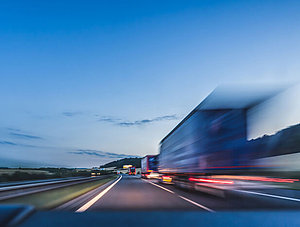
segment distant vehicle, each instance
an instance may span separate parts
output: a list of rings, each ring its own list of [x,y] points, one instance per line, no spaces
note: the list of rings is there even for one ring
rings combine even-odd
[[[134,167],[129,167],[128,170],[129,170],[128,174],[131,175],[136,175],[136,168]]]
[[[158,155],[146,155],[141,161],[141,173],[143,178],[157,178],[159,176],[158,171]]]

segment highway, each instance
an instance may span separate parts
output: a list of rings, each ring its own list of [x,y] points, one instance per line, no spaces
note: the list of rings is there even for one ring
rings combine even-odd
[[[300,194],[297,190],[276,189],[237,191],[231,191],[227,193],[225,198],[218,197],[201,192],[189,191],[177,188],[172,185],[161,184],[153,180],[146,180],[142,179],[138,176],[133,176],[123,175],[114,181],[108,183],[65,204],[55,209],[60,210],[66,210],[79,212],[90,211],[118,211],[122,210],[129,211],[137,210],[142,211],[162,211],[175,210],[213,212],[221,211],[254,210],[300,210]]]
[[[224,226],[224,220],[227,226],[259,226],[264,222],[268,226],[299,226],[300,194],[298,190],[277,189],[235,190],[228,191],[225,197],[219,197],[196,191],[190,191],[177,188],[173,185],[169,185],[160,183],[156,180],[142,179],[138,176],[120,175],[118,177],[101,185],[83,194],[49,209],[56,212],[45,212],[45,210],[34,209],[34,207],[17,204],[4,206],[0,206],[0,210],[3,214],[0,218],[0,224],[6,223],[15,226],[18,224],[23,227],[32,226],[98,226],[103,225],[114,226],[126,225],[124,226],[138,226],[143,223],[147,226],[199,226],[200,219],[202,226]],[[64,185],[67,190],[68,186]]]

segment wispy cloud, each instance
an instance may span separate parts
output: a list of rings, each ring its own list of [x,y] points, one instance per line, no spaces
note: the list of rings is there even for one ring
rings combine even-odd
[[[42,149],[62,150],[68,150],[70,151],[66,153],[77,155],[90,156],[94,156],[105,159],[117,159],[134,157],[138,157],[140,156],[133,155],[119,154],[115,153],[105,152],[100,150],[84,149],[76,149],[76,150],[68,148],[58,147],[57,147],[37,146],[28,144],[12,142],[13,141],[1,140],[0,141],[0,146],[10,146],[17,147],[32,148],[37,149],[35,148]]]
[[[20,147],[33,148],[40,148],[42,147],[28,144],[26,144],[13,142],[5,140],[0,140],[0,145],[9,146],[16,146]]]
[[[70,154],[83,155],[95,156],[102,157],[106,157],[106,156],[96,151],[72,151],[74,152],[69,152]]]
[[[72,117],[80,115],[84,114],[83,113],[79,111],[75,112],[71,112],[67,111],[65,112],[63,112],[62,115],[66,117]]]
[[[177,116],[175,115],[164,115],[166,116],[162,116],[151,119],[146,119],[134,121],[129,121],[119,122],[118,125],[123,126],[127,126],[125,127],[131,126],[135,126],[149,124],[155,122],[163,121],[176,120],[177,118]]]
[[[139,157],[137,156],[123,154],[119,154],[107,152],[102,151],[98,150],[82,149],[78,149],[75,151],[73,151],[67,152],[71,154],[82,155],[95,156],[103,158],[122,158],[135,157]]]
[[[108,116],[103,116],[97,121],[112,123],[116,123],[120,121],[122,121],[122,119]]]
[[[43,139],[42,137],[31,135],[30,134],[18,133],[10,132],[12,133],[8,134],[14,137],[25,139]]]
[[[13,138],[17,138],[18,140],[18,138],[30,140],[39,140],[43,139],[42,137],[35,135],[32,134],[17,128],[6,128],[6,130],[9,136]]]
[[[18,144],[13,142],[2,140],[0,140],[0,145],[5,145],[18,146]]]
[[[13,128],[8,127],[7,129],[6,127],[6,130],[14,132],[22,132],[22,130],[21,129]]]
[[[101,121],[115,124],[115,125],[128,127],[133,126],[137,126],[150,124],[156,122],[173,120],[177,120],[178,119],[177,115],[163,115],[165,116],[154,117],[156,118],[138,120],[132,121],[125,121],[121,119],[112,117],[108,117],[106,116],[99,119],[99,121]]]

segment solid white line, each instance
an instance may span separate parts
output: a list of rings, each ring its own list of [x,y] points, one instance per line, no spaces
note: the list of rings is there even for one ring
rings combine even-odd
[[[300,199],[287,197],[281,196],[270,194],[261,193],[257,192],[249,191],[240,190],[236,190],[234,191],[242,192],[250,194],[260,195],[263,196],[275,198],[288,200],[293,201],[300,202]]]
[[[149,181],[142,179],[144,181],[149,183],[162,189],[170,193],[175,194],[182,199],[197,206],[210,212],[215,212],[215,211],[198,203],[186,198],[182,196],[178,195],[174,192],[161,186]]]
[[[103,196],[115,185],[121,180],[122,176],[122,174],[116,181],[100,193],[88,202],[78,209],[77,208],[76,212],[83,212],[87,210],[89,208],[95,203]]]

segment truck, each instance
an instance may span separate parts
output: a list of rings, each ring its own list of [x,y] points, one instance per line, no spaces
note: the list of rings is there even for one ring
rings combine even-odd
[[[141,164],[141,172],[142,178],[156,178],[158,175],[158,155],[148,155],[143,158],[142,157]]]
[[[160,152],[158,158],[158,169],[162,181],[168,183],[172,183],[180,187],[193,188],[205,184],[229,185],[235,183],[231,180],[224,180],[225,175],[243,175],[246,173],[259,174],[270,170],[270,165],[266,161],[268,157],[280,154],[274,152],[276,147],[270,149],[272,144],[265,145],[267,139],[272,137],[259,138],[255,140],[249,138],[248,132],[252,129],[249,125],[255,123],[260,115],[262,116],[264,105],[268,106],[266,101],[278,94],[281,90],[264,89],[260,90],[256,89],[254,93],[245,88],[235,90],[217,89],[213,92],[190,113],[168,134],[160,141]],[[277,139],[276,135],[272,136]],[[257,116],[251,117],[256,114]]]
[[[136,167],[129,167],[128,170],[128,174],[131,175],[136,175]]]
[[[246,115],[244,110],[198,110],[186,119],[166,137],[160,142],[159,167],[159,171],[162,175],[162,180],[169,183],[172,179],[173,183],[185,183],[190,181],[188,180],[199,176],[217,174],[219,173],[226,174],[241,166],[247,166],[251,163],[247,163],[249,159],[244,158],[247,153],[244,147],[246,140],[246,129],[244,124]]]

